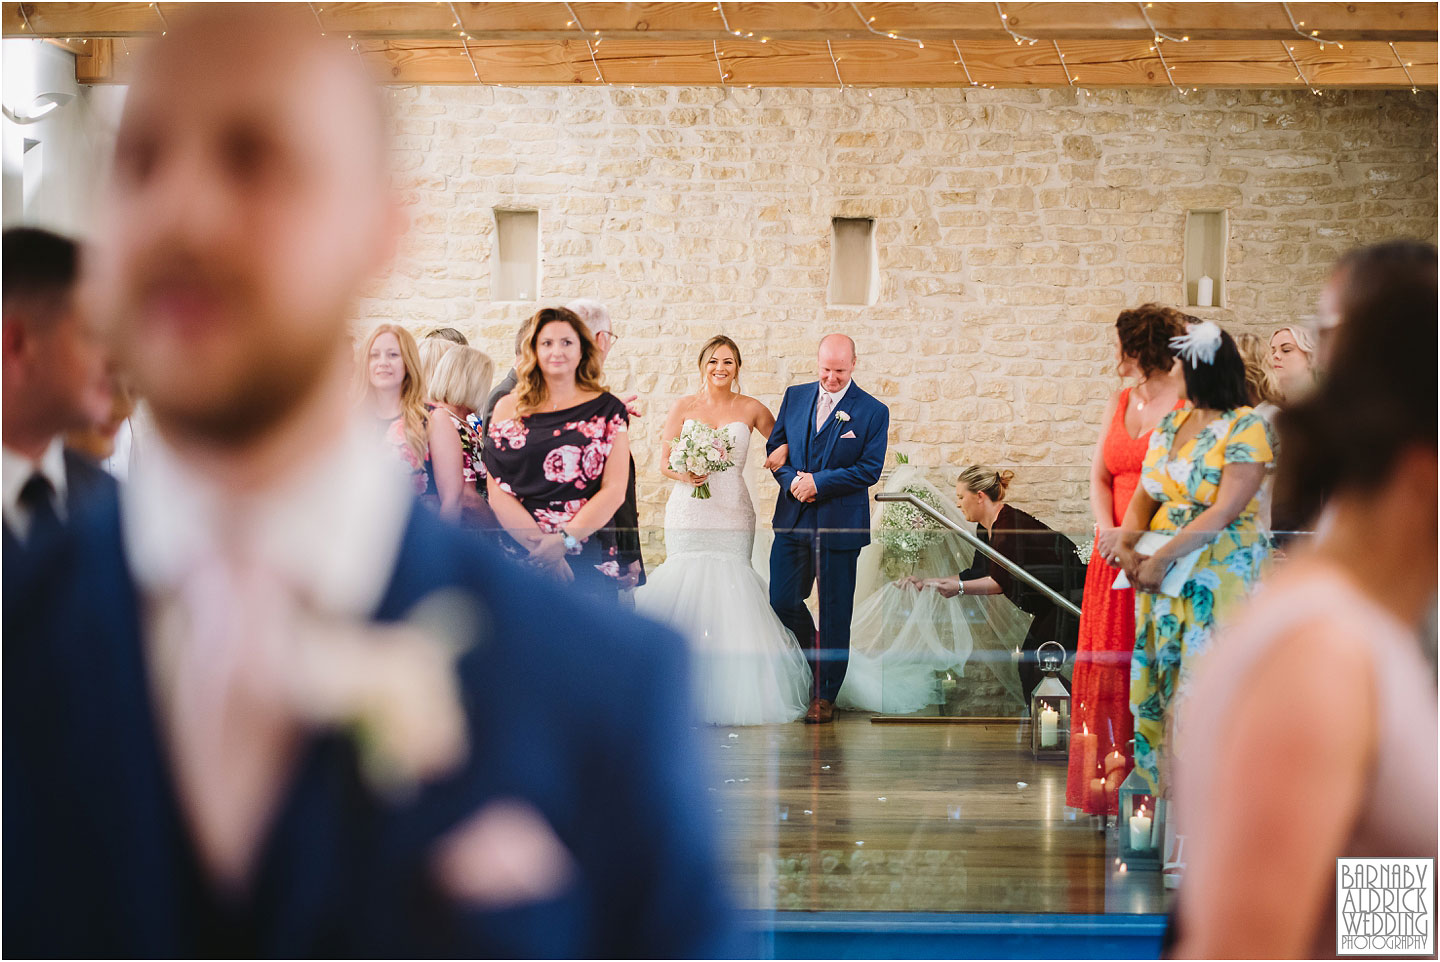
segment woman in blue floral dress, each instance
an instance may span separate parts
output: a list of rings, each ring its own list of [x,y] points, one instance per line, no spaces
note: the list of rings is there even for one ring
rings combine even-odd
[[[1139,485],[1126,513],[1119,560],[1136,589],[1137,631],[1131,671],[1131,708],[1135,716],[1135,763],[1157,792],[1164,793],[1168,782],[1166,747],[1174,735],[1167,727],[1176,699],[1183,696],[1196,661],[1207,651],[1217,618],[1250,593],[1271,550],[1271,541],[1257,524],[1258,492],[1274,448],[1266,422],[1247,405],[1244,364],[1234,340],[1211,321],[1187,324],[1187,334],[1171,341],[1182,360],[1187,406],[1167,415],[1152,433]],[[1137,542],[1146,531],[1165,534],[1164,544],[1147,556],[1136,553]],[[1189,572],[1180,585],[1172,583],[1188,568]],[[1173,566],[1178,566],[1170,582],[1165,581]]]

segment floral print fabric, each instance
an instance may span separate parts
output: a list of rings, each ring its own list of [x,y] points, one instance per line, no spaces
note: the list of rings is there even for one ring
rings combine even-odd
[[[1167,744],[1175,735],[1165,727],[1175,700],[1184,696],[1195,662],[1209,649],[1216,618],[1250,593],[1271,550],[1271,540],[1257,524],[1258,495],[1202,551],[1178,597],[1136,592],[1136,635],[1131,670],[1130,706],[1135,718],[1135,765],[1157,791],[1163,790],[1161,768]],[[1168,414],[1152,434],[1144,461],[1140,485],[1159,505],[1150,524],[1151,531],[1177,531],[1215,503],[1224,465],[1236,463],[1271,463],[1274,447],[1266,422],[1248,406],[1224,412],[1200,430],[1196,436],[1171,453],[1176,433],[1194,411],[1189,406]]]
[[[384,440],[393,449],[395,456],[410,470],[413,493],[421,497],[438,495],[427,443],[423,460],[417,456],[407,441],[404,428],[404,420],[403,416],[388,421],[384,428]]]
[[[628,432],[628,414],[622,402],[608,392],[591,401],[561,411],[505,420],[491,420],[482,465],[501,489],[517,497],[543,531],[553,533],[564,527],[599,490],[608,456],[619,433]],[[614,579],[620,576],[614,530],[600,528],[587,542],[599,542],[598,562],[592,549],[581,555],[600,573]]]

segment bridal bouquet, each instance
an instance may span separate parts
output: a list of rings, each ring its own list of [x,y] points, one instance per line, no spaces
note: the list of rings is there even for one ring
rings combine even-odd
[[[920,560],[922,552],[941,538],[945,532],[940,524],[910,504],[903,502],[887,502],[881,514],[878,540],[883,550],[882,571],[890,581],[910,575]],[[904,485],[902,493],[913,495],[937,510],[943,510],[930,487],[918,483]],[[897,465],[909,464],[907,457],[897,451],[896,456]]]
[[[669,462],[670,470],[698,475],[707,475],[726,470],[734,465],[734,441],[728,431],[715,429],[704,423],[692,420],[686,423],[679,437],[672,441]],[[694,487],[690,496],[706,500],[712,496],[707,482]]]

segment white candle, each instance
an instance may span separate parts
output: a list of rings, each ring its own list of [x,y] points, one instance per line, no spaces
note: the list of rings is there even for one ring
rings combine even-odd
[[[1130,832],[1130,848],[1135,851],[1149,851],[1152,847],[1150,834],[1152,821],[1151,817],[1145,814],[1143,807],[1138,814],[1131,816],[1129,820]]]
[[[1198,279],[1197,290],[1197,306],[1206,307],[1212,306],[1213,302],[1213,279],[1207,275],[1203,275]]]
[[[1058,737],[1058,712],[1047,706],[1042,709],[1040,717],[1040,743],[1042,748],[1052,748],[1057,745]]]

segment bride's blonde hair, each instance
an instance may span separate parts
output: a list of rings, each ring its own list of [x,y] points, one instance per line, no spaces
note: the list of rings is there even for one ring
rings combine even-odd
[[[708,362],[718,348],[722,346],[730,348],[735,357],[736,375],[731,387],[732,393],[739,393],[739,375],[743,364],[739,347],[734,340],[725,335],[716,335],[708,340],[700,350],[698,362],[698,368],[702,376],[702,389],[703,391],[705,369]]]

